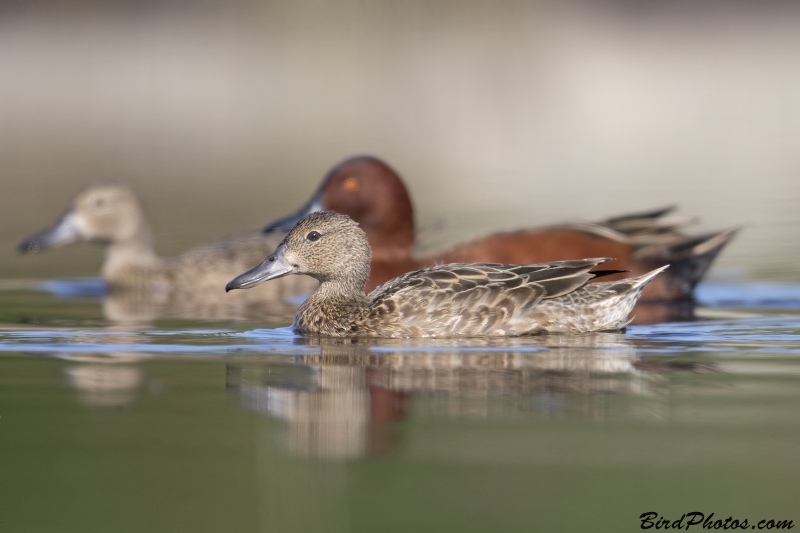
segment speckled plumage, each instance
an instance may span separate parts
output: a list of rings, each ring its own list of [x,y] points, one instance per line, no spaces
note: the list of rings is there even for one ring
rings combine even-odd
[[[408,273],[387,282],[365,296],[363,289],[369,276],[370,253],[366,235],[349,217],[330,211],[309,214],[293,228],[272,255],[258,267],[232,281],[227,289],[249,287],[267,279],[288,274],[306,274],[320,280],[320,288],[300,307],[293,325],[298,332],[337,336],[418,337],[489,336],[512,336],[546,332],[576,333],[621,329],[627,324],[629,314],[646,283],[666,266],[639,277],[619,281],[588,284],[596,275],[590,269],[610,260],[606,258],[577,260],[519,266],[492,264],[452,264],[436,266]]]

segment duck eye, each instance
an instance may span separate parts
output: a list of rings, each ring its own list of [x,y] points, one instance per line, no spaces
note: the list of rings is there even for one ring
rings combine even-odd
[[[95,207],[99,208],[103,207],[105,202],[104,201],[102,198],[97,198],[94,203]]]
[[[312,231],[307,234],[306,239],[313,242],[317,241],[321,236],[321,234],[316,231]]]
[[[343,182],[343,187],[346,191],[351,192],[356,191],[359,187],[359,183],[357,178],[351,176],[346,178]]]

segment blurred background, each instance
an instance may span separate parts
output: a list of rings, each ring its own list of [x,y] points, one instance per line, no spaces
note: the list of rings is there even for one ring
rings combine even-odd
[[[441,230],[424,234],[428,246],[444,245],[492,230],[602,217],[678,203],[682,214],[701,216],[703,229],[719,229],[744,224],[744,230],[720,257],[711,278],[797,280],[800,270],[800,7],[794,2],[594,1],[520,2],[307,0],[288,2],[229,0],[183,1],[5,0],[0,6],[0,276],[26,278],[98,274],[101,252],[86,243],[51,252],[47,257],[19,257],[12,247],[23,237],[53,221],[80,187],[99,181],[130,182],[143,197],[152,220],[158,253],[170,255],[232,233],[257,228],[305,201],[329,167],[347,156],[366,152],[386,159],[408,181],[421,227],[445,223]]]
[[[427,1],[347,0],[0,0],[0,382],[0,530],[19,531],[459,531],[625,531],[640,527],[639,514],[652,510],[674,519],[691,510],[745,519],[796,520],[800,487],[800,321],[800,2],[692,0]],[[100,181],[131,183],[143,198],[151,218],[158,252],[166,257],[243,230],[254,230],[305,202],[329,167],[352,154],[374,154],[397,168],[412,191],[424,247],[444,246],[488,231],[611,216],[679,203],[681,214],[703,218],[696,231],[744,227],[715,263],[697,321],[632,327],[626,335],[550,336],[485,341],[306,344],[285,329],[253,329],[253,324],[163,319],[146,325],[115,322],[111,298],[60,298],[4,279],[97,276],[102,258],[98,247],[80,243],[39,256],[19,256],[13,248],[19,240],[53,222],[80,187]],[[795,285],[732,284],[740,280],[794,281]]]

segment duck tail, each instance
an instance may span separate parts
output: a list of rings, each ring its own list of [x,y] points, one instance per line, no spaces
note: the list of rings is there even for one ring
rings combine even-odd
[[[624,329],[630,322],[629,317],[645,286],[660,273],[669,267],[669,265],[663,265],[641,276],[614,281],[601,282],[589,284],[581,288],[582,292],[578,298],[587,310],[586,314],[574,324],[574,330],[583,332],[596,331],[616,331]],[[543,300],[545,306],[548,300]]]
[[[648,211],[626,214],[592,222],[572,222],[551,226],[554,228],[575,230],[633,245],[637,247],[642,247],[664,238],[676,238],[681,236],[680,230],[697,222],[696,217],[668,216],[676,209],[675,205]]]
[[[632,220],[647,219],[658,219],[678,209],[676,204],[671,205],[647,211],[626,214],[608,218],[604,221],[609,225]]]
[[[643,212],[632,213],[609,218],[595,223],[598,225],[611,230],[633,240],[654,235],[675,234],[679,229],[697,222],[697,218],[689,217],[667,216],[676,209],[675,205]]]
[[[640,291],[656,276],[668,268],[672,265],[667,264],[653,270],[647,273],[640,276],[623,280],[621,281],[630,285],[631,289]]]
[[[740,228],[735,228],[724,231],[697,236],[669,238],[662,242],[645,246],[636,251],[634,257],[645,265],[670,264],[671,267],[664,280],[665,286],[670,295],[670,299],[691,299],[694,288],[706,273],[719,253],[738,232]]]

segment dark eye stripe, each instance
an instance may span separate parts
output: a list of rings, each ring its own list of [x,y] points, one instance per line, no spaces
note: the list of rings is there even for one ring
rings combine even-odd
[[[310,231],[306,237],[306,239],[313,242],[318,240],[321,236],[317,231]]]

